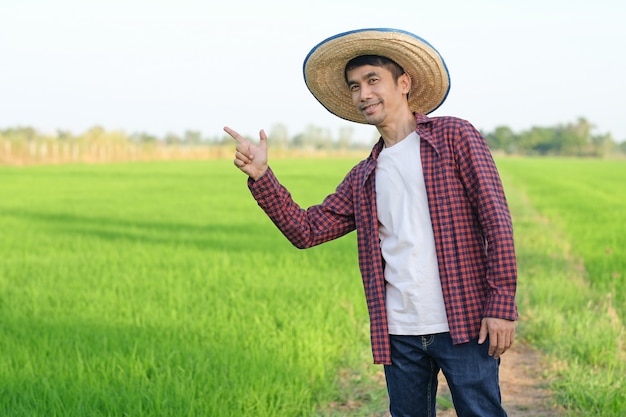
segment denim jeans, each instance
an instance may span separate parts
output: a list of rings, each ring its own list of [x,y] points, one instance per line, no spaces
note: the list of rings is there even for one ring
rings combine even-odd
[[[489,340],[480,345],[475,340],[459,345],[453,345],[449,332],[425,336],[412,336],[390,335],[392,365],[385,365],[385,372],[390,402],[390,412],[393,417],[433,417],[436,413],[437,377],[440,369],[446,378],[452,397],[458,417],[480,416],[489,417],[503,417],[507,415],[501,405],[498,371],[500,361],[488,355]]]

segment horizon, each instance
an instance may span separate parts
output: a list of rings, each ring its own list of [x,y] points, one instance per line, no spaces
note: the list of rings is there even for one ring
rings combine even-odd
[[[303,11],[302,6],[286,0],[272,0],[262,3],[245,0],[227,2],[218,8],[199,0],[176,1],[62,0],[52,3],[42,0],[10,1],[3,5],[4,22],[0,30],[0,51],[6,64],[0,68],[0,128],[27,126],[43,132],[62,130],[81,132],[95,126],[127,132],[144,132],[158,136],[192,130],[208,137],[222,136],[222,127],[228,125],[249,137],[258,137],[258,131],[281,123],[287,127],[290,137],[311,125],[330,130],[335,138],[341,128],[351,127],[355,138],[367,141],[376,136],[375,127],[343,121],[325,110],[308,91],[302,76],[302,63],[310,49],[326,38],[348,30],[369,27],[392,27],[413,32],[433,45],[443,57],[451,74],[451,89],[446,101],[431,116],[451,115],[466,119],[483,132],[504,125],[515,131],[572,123],[582,116],[596,127],[594,134],[610,133],[616,143],[626,141],[626,120],[622,114],[626,104],[626,83],[618,82],[626,71],[626,57],[619,53],[626,43],[626,28],[621,22],[626,6],[616,0],[600,0],[593,4],[560,0],[548,3],[534,0],[520,4],[504,4],[488,0],[468,4],[460,0],[423,4],[402,0],[393,8],[374,10],[369,0],[340,3],[324,0]]]

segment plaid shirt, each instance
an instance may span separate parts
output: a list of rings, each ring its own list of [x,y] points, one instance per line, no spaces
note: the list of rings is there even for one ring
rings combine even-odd
[[[467,121],[451,117],[430,118],[416,113],[417,126],[416,130],[420,137],[421,160],[433,228],[443,294],[451,336],[455,344],[467,342],[478,337],[482,317],[492,317],[513,320],[518,318],[515,298],[517,273],[511,218],[499,175],[487,145],[480,133]],[[358,257],[370,318],[370,330],[374,363],[391,364],[385,300],[384,260],[380,250],[375,192],[375,171],[377,158],[383,147],[382,138],[374,147],[369,157],[356,165],[338,186],[321,204],[312,206],[305,210],[292,200],[290,193],[278,181],[270,168],[258,181],[249,180],[248,185],[259,205],[295,247],[308,248],[340,237],[356,229],[358,244]]]

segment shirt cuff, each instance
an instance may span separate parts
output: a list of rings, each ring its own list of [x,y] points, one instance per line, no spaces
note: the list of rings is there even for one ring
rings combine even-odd
[[[268,167],[267,171],[259,178],[255,180],[249,177],[247,183],[249,189],[256,200],[262,199],[276,192],[279,187],[278,181],[272,170]]]
[[[499,294],[491,294],[487,307],[484,313],[484,317],[490,317],[510,320],[514,321],[518,319],[518,315],[515,298],[514,296]]]

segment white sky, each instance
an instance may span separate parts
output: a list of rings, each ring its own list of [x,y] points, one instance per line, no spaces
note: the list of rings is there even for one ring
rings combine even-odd
[[[375,128],[341,120],[326,111],[307,90],[302,77],[302,63],[310,49],[325,38],[348,30],[372,27],[392,27],[407,30],[427,40],[441,53],[451,73],[451,90],[447,100],[433,115],[456,115],[470,120],[477,128],[489,130],[504,124],[516,130],[574,122],[582,116],[597,126],[595,133],[611,133],[618,142],[626,139],[626,3],[622,0],[527,0],[523,1],[487,0],[343,0],[0,0],[0,127],[31,126],[45,132],[66,129],[79,133],[93,126],[160,135],[198,129],[206,136],[222,136],[222,126],[228,125],[254,138],[261,127],[269,131],[277,122],[287,125],[292,136],[311,124],[330,129],[335,136],[340,126],[353,126],[357,137],[371,142]]]

